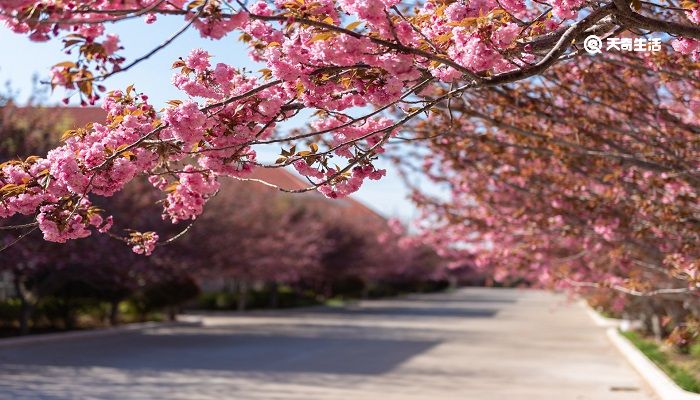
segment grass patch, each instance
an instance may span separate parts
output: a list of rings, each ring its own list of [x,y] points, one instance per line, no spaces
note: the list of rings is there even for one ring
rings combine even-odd
[[[325,306],[332,307],[342,307],[346,306],[348,302],[344,299],[340,297],[332,297],[334,298],[327,299],[324,303]]]
[[[632,343],[653,362],[661,369],[679,386],[685,390],[696,393],[700,393],[700,381],[692,373],[682,366],[677,365],[661,347],[660,345],[653,341],[644,338],[634,331],[620,332],[625,337]]]

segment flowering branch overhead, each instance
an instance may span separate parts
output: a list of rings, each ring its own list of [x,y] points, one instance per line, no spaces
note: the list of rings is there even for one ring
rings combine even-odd
[[[13,31],[40,42],[59,36],[73,59],[56,64],[51,71],[51,86],[77,93],[85,105],[102,99],[107,119],[64,134],[64,143],[44,156],[0,164],[0,219],[20,214],[33,217],[47,240],[60,242],[110,230],[114,221],[92,203],[94,196],[112,196],[139,175],[146,175],[153,186],[163,192],[163,216],[173,222],[196,219],[203,211],[205,203],[219,191],[221,176],[245,180],[255,167],[281,168],[291,166],[310,182],[308,188],[291,191],[317,190],[331,198],[346,196],[358,190],[366,179],[379,180],[386,174],[374,164],[401,131],[412,130],[418,120],[432,121],[449,114],[445,136],[451,137],[455,111],[531,137],[548,135],[496,118],[497,110],[455,109],[457,102],[483,92],[506,94],[548,73],[552,69],[584,62],[581,44],[591,34],[607,37],[654,35],[672,44],[675,52],[645,59],[643,68],[659,70],[670,57],[694,61],[700,49],[700,13],[696,4],[683,9],[634,1],[590,2],[580,0],[531,2],[512,0],[400,2],[396,0],[322,0],[258,1],[247,6],[216,0],[33,1],[17,0],[0,3],[0,17]],[[256,75],[223,63],[212,65],[209,54],[199,48],[173,63],[173,84],[184,93],[160,111],[132,87],[107,92],[107,79],[145,61],[189,29],[196,29],[203,38],[221,40],[236,31],[249,47],[250,58],[267,66]],[[149,25],[160,16],[182,16],[186,24],[157,47],[130,62],[120,55],[119,37],[107,32],[111,24],[140,17]],[[677,172],[679,164],[664,163],[626,148],[597,149],[566,138],[556,144],[574,154],[605,157],[645,168]],[[133,232],[124,238],[137,251],[150,254],[158,235]],[[308,130],[281,133],[276,127],[303,111],[311,113]],[[282,146],[277,163],[264,165],[258,161],[255,146]],[[528,94],[520,90],[515,101],[529,102]],[[623,55],[613,55],[614,62],[627,63]],[[365,112],[360,118],[349,115],[358,110]]]

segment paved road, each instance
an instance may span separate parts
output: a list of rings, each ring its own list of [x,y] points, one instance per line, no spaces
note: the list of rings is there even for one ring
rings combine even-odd
[[[643,383],[605,338],[604,331],[593,324],[581,306],[567,303],[564,298],[541,292],[500,289],[467,289],[448,294],[424,295],[392,300],[366,302],[343,309],[309,309],[283,312],[205,317],[203,327],[158,328],[147,331],[0,349],[0,399],[170,399],[195,400],[201,399],[394,400],[472,399],[563,400],[637,400],[652,399]]]

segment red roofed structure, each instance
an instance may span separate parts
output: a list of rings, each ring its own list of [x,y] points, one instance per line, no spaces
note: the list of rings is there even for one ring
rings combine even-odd
[[[384,217],[360,202],[350,197],[335,199],[328,199],[317,191],[313,190],[308,192],[296,194],[287,194],[291,196],[308,196],[319,202],[322,206],[333,207],[338,207],[342,209],[344,213],[348,213],[353,217],[362,219],[369,223],[385,223],[386,221]],[[259,179],[285,189],[301,189],[309,187],[310,183],[282,168],[257,168],[249,178]],[[269,190],[278,190],[260,183],[252,182],[248,182],[247,185],[258,185]]]

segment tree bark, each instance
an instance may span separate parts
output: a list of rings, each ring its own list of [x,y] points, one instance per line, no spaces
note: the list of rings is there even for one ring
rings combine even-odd
[[[651,320],[652,329],[655,339],[659,341],[663,339],[663,334],[661,320],[660,316],[656,313],[655,313],[651,315],[652,321]]]
[[[33,310],[33,306],[23,297],[20,298],[21,306],[20,310],[19,327],[19,335],[25,335],[29,334],[30,329],[29,324],[32,314]]]
[[[363,282],[363,284],[361,292],[361,297],[364,301],[365,300],[369,299],[371,284],[367,282]]]
[[[171,323],[172,322],[176,321],[176,319],[178,312],[178,306],[170,306],[166,308],[168,309],[167,310],[168,319]]]
[[[19,332],[20,335],[25,335],[29,334],[30,327],[29,326],[29,322],[31,318],[33,310],[33,305],[29,300],[23,284],[20,281],[19,275],[15,273],[14,282],[15,291],[20,300]]]
[[[74,330],[77,324],[76,321],[76,316],[73,305],[70,299],[67,299],[63,305],[62,316],[64,328],[67,330]]]
[[[237,310],[240,311],[246,311],[247,301],[248,289],[247,284],[245,281],[239,281],[238,287],[237,306]]]
[[[279,308],[279,286],[277,282],[273,282],[269,284],[270,296],[269,306],[270,308],[275,309]]]
[[[110,326],[114,326],[118,325],[119,321],[119,307],[120,301],[115,299],[111,301],[110,300],[110,305],[109,322]]]

